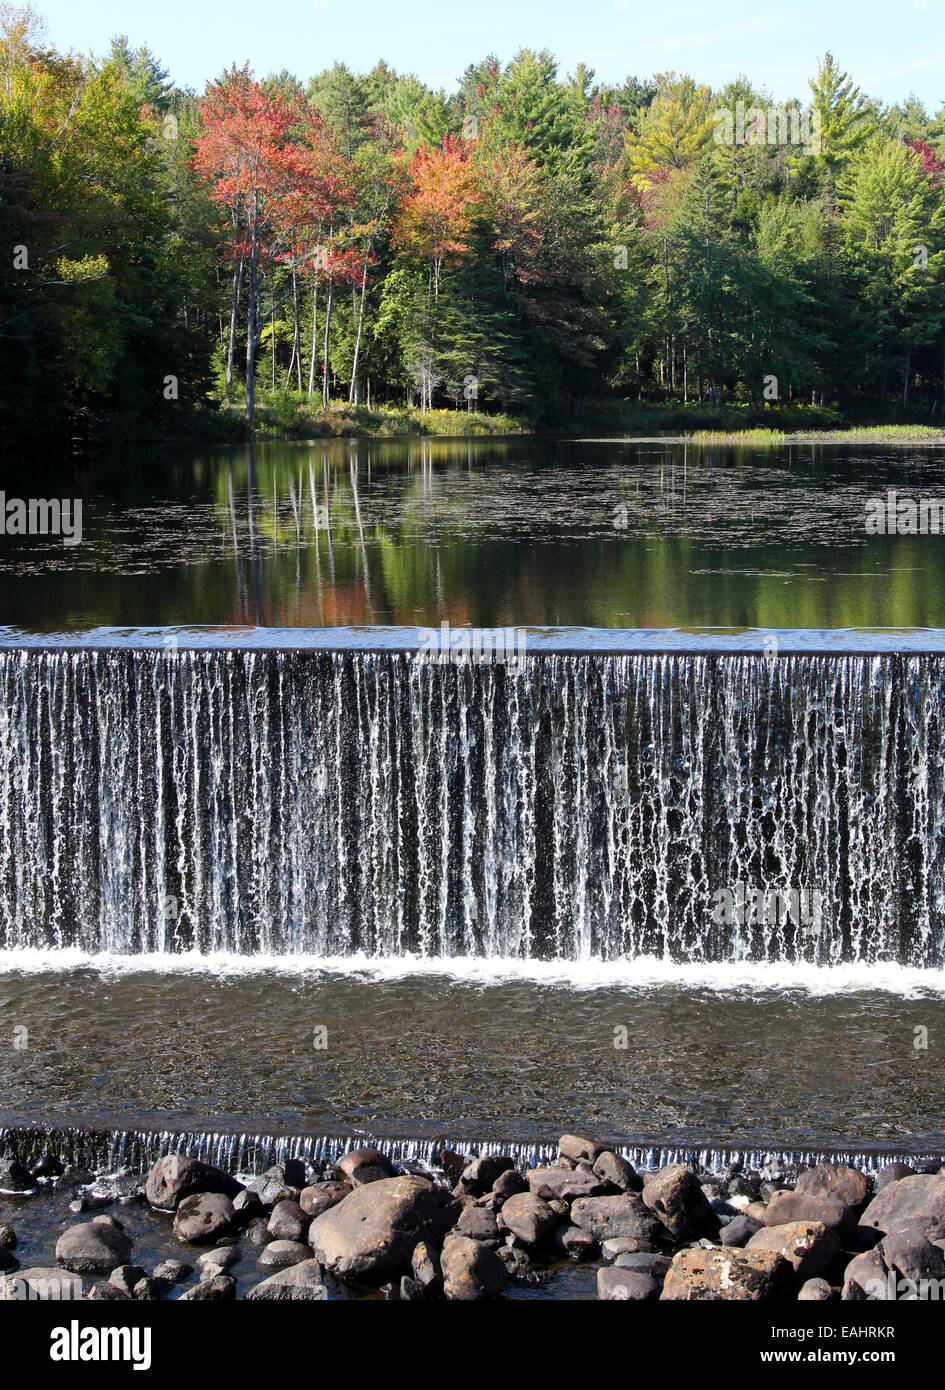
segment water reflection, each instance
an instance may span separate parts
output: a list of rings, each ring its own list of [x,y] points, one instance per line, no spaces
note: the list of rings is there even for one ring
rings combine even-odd
[[[70,549],[53,537],[0,538],[0,623],[43,631],[104,625],[227,624],[330,626],[367,624],[590,625],[601,627],[720,626],[806,627],[893,626],[945,627],[944,536],[866,535],[865,502],[893,485],[919,496],[944,496],[942,448],[791,445],[774,448],[618,441],[385,439],[277,444],[180,454],[144,450],[119,464],[100,456],[36,471],[45,488],[82,497],[86,539]]]

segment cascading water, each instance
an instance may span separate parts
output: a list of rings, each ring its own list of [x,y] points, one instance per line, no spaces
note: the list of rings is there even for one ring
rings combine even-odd
[[[934,654],[782,655],[773,660],[747,652],[538,652],[513,665],[425,662],[415,651],[22,648],[0,650],[0,946],[75,947],[94,952],[209,952],[468,956],[575,959],[661,956],[676,960],[893,961],[920,967],[944,965],[945,658]],[[770,913],[718,912],[719,892],[737,903],[744,886],[819,896],[816,925]]]

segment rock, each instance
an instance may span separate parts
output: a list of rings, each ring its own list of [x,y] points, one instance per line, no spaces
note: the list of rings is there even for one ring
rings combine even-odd
[[[751,1237],[745,1248],[746,1252],[760,1251],[777,1253],[793,1267],[796,1277],[802,1281],[820,1274],[840,1251],[840,1240],[837,1234],[818,1221],[794,1221],[777,1226],[767,1226]]]
[[[306,1215],[312,1219],[320,1215],[349,1195],[353,1189],[350,1183],[331,1180],[310,1185],[304,1188],[300,1193],[299,1204]]]
[[[456,1184],[464,1171],[471,1161],[471,1156],[467,1154],[462,1154],[456,1151],[444,1148],[436,1156],[436,1162],[452,1185]]]
[[[878,1248],[857,1256],[846,1266],[841,1297],[843,1301],[890,1301],[889,1272]]]
[[[455,1190],[458,1196],[483,1196],[491,1189],[498,1178],[507,1171],[514,1168],[514,1162],[510,1156],[490,1155],[475,1158],[468,1163],[456,1184]]]
[[[483,1207],[468,1206],[463,1210],[456,1227],[456,1232],[469,1238],[489,1242],[494,1246],[498,1244],[499,1236],[496,1217],[494,1212]]]
[[[126,1292],[108,1281],[100,1281],[93,1284],[86,1296],[86,1301],[129,1301],[133,1299],[133,1294]]]
[[[617,1256],[615,1263],[616,1268],[632,1270],[647,1275],[661,1284],[664,1280],[672,1262],[669,1257],[653,1253],[644,1253],[626,1252]]]
[[[891,1183],[905,1177],[914,1175],[916,1170],[905,1163],[899,1162],[893,1162],[884,1166],[879,1170],[875,1182],[875,1190],[877,1194]]]
[[[266,1268],[281,1268],[303,1262],[311,1262],[311,1252],[307,1245],[296,1241],[280,1239],[267,1244],[258,1256],[258,1266]]]
[[[676,1241],[690,1240],[703,1236],[716,1236],[719,1230],[719,1222],[702,1190],[694,1173],[683,1164],[672,1164],[665,1167],[645,1185],[641,1200],[655,1215]]]
[[[313,1220],[309,1232],[309,1244],[322,1265],[337,1278],[380,1283],[409,1271],[412,1250],[419,1239],[437,1245],[448,1227],[452,1213],[443,1189],[420,1177],[400,1177],[380,1180],[355,1189],[348,1197]]]
[[[17,1245],[17,1237],[14,1228],[5,1222],[0,1222],[0,1249],[7,1250],[12,1250]]]
[[[60,1268],[36,1266],[27,1268],[0,1278],[0,1301],[10,1301],[41,1300],[45,1301],[78,1300],[84,1297],[85,1287],[83,1279],[77,1273],[69,1273]]]
[[[860,1226],[881,1231],[885,1235],[907,1229],[917,1230],[931,1240],[945,1236],[945,1177],[938,1175],[917,1175],[900,1178],[888,1184],[872,1200],[860,1217]]]
[[[630,1237],[651,1242],[657,1238],[662,1229],[660,1222],[644,1204],[643,1198],[635,1194],[579,1198],[573,1204],[571,1210],[572,1222],[588,1232],[601,1242],[621,1237]]]
[[[44,1178],[49,1179],[61,1177],[65,1170],[65,1165],[59,1157],[50,1151],[45,1151],[38,1162],[32,1167],[32,1175],[34,1179]]]
[[[129,1297],[134,1296],[135,1286],[147,1276],[144,1269],[138,1266],[127,1264],[122,1264],[113,1269],[109,1276],[109,1282]]]
[[[158,1264],[153,1271],[153,1277],[166,1280],[172,1284],[178,1284],[184,1281],[194,1273],[194,1266],[174,1259],[168,1259]]]
[[[770,1227],[779,1226],[800,1222],[817,1222],[836,1232],[842,1240],[853,1236],[856,1226],[856,1220],[853,1208],[835,1199],[785,1190],[777,1193],[773,1196],[766,1209],[765,1224]]]
[[[132,1250],[132,1242],[118,1227],[99,1220],[70,1226],[58,1239],[55,1252],[57,1264],[71,1271],[81,1273],[108,1273],[118,1265],[128,1263]]]
[[[238,1226],[243,1227],[253,1220],[264,1215],[264,1209],[262,1201],[258,1193],[249,1189],[242,1189],[233,1199],[234,1218]]]
[[[496,1196],[506,1199],[529,1191],[528,1183],[522,1175],[515,1168],[510,1168],[496,1178],[491,1190]]]
[[[559,1142],[559,1152],[561,1156],[573,1162],[584,1160],[592,1164],[600,1155],[606,1151],[606,1146],[584,1137],[568,1134],[562,1136]]]
[[[833,1299],[833,1291],[830,1284],[823,1278],[817,1277],[806,1280],[798,1294],[798,1301],[829,1301]]]
[[[660,1298],[660,1284],[645,1272],[611,1266],[600,1268],[597,1273],[598,1299],[609,1301],[654,1301]]]
[[[302,1174],[302,1185],[305,1185],[304,1170],[299,1165],[296,1159],[287,1164],[275,1164],[250,1183],[251,1190],[256,1191],[264,1205],[271,1207],[283,1200],[298,1200],[301,1188],[290,1181],[290,1177],[298,1177]]]
[[[139,1301],[148,1301],[162,1298],[172,1287],[167,1281],[146,1276],[137,1282],[132,1291],[132,1296]]]
[[[555,1234],[556,1244],[569,1256],[576,1259],[584,1259],[592,1257],[596,1253],[598,1246],[598,1241],[591,1233],[571,1224],[559,1225]]]
[[[145,1184],[145,1196],[150,1205],[158,1209],[176,1211],[181,1201],[190,1196],[200,1193],[217,1193],[232,1198],[241,1190],[241,1184],[229,1175],[217,1168],[181,1154],[171,1154],[158,1159],[151,1169]]]
[[[600,1195],[605,1193],[605,1183],[592,1173],[581,1172],[563,1168],[529,1169],[525,1175],[530,1193],[547,1201],[563,1199],[567,1201]]]
[[[444,1242],[441,1258],[445,1297],[452,1301],[477,1301],[497,1296],[504,1288],[508,1280],[508,1271],[500,1259],[485,1244],[457,1235],[449,1235]]]
[[[22,1193],[31,1191],[36,1187],[36,1183],[27,1169],[16,1158],[0,1158],[0,1193]]]
[[[702,1301],[707,1300],[730,1301],[765,1301],[777,1295],[788,1267],[778,1253],[768,1251],[712,1247],[708,1250],[700,1246],[683,1250],[677,1253],[666,1276],[661,1296],[662,1300]]]
[[[69,1209],[76,1214],[86,1214],[90,1212],[99,1212],[112,1205],[115,1199],[111,1196],[106,1194],[89,1192],[83,1192],[69,1203]]]
[[[221,1193],[196,1193],[185,1198],[178,1205],[174,1220],[174,1231],[180,1241],[194,1244],[211,1243],[234,1232],[237,1227],[231,1199]]]
[[[300,1204],[289,1200],[283,1200],[276,1204],[268,1222],[268,1231],[273,1240],[304,1241],[312,1218],[305,1211]]]
[[[641,1191],[643,1183],[633,1166],[621,1156],[609,1150],[600,1154],[593,1164],[592,1172],[603,1181],[623,1191]]]
[[[228,1271],[240,1261],[241,1257],[239,1249],[234,1246],[219,1246],[200,1255],[197,1259],[197,1265],[203,1278],[219,1273]],[[310,1253],[306,1250],[306,1256]]]
[[[905,1230],[885,1236],[879,1247],[880,1252],[887,1268],[901,1278],[917,1284],[924,1280],[945,1280],[945,1253],[940,1245],[931,1243],[917,1230]]]
[[[425,1242],[421,1241],[415,1247],[412,1255],[411,1266],[414,1281],[426,1290],[436,1287],[442,1282],[442,1278],[438,1253]]]
[[[609,1261],[615,1261],[622,1253],[654,1253],[654,1248],[651,1242],[643,1239],[630,1237],[617,1237],[604,1240],[601,1246],[602,1257]]]
[[[758,1222],[743,1214],[735,1217],[722,1228],[720,1238],[722,1245],[729,1247],[744,1247],[752,1236],[763,1228]]]
[[[767,1204],[760,1201],[754,1201],[744,1208],[743,1214],[761,1226],[766,1225]]]
[[[321,1268],[317,1260],[308,1258],[261,1281],[248,1292],[247,1299],[255,1301],[325,1301],[328,1295],[323,1281]]]
[[[862,1172],[851,1167],[825,1162],[801,1174],[798,1179],[795,1189],[797,1193],[816,1197],[833,1199],[848,1207],[858,1208],[866,1202],[868,1191],[868,1180]]]
[[[364,1147],[346,1153],[335,1163],[335,1177],[340,1181],[345,1181],[354,1187],[389,1178],[394,1176],[394,1167],[388,1156],[376,1148]]]
[[[185,1293],[181,1295],[179,1301],[229,1301],[236,1298],[236,1280],[228,1274],[222,1273],[211,1278],[203,1280]]]
[[[260,1247],[269,1243],[268,1220],[265,1216],[251,1220],[245,1228],[243,1234],[243,1238],[246,1244],[256,1247]]]
[[[400,1301],[421,1301],[427,1297],[427,1291],[415,1280],[409,1276],[405,1275],[401,1277],[398,1294]]]
[[[501,1222],[524,1245],[530,1247],[544,1247],[551,1243],[559,1223],[559,1217],[542,1199],[530,1193],[523,1193],[508,1197],[501,1210]]]

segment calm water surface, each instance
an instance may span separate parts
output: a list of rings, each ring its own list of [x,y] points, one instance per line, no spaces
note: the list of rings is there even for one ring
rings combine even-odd
[[[722,626],[801,627],[945,627],[945,536],[867,536],[865,503],[892,488],[913,499],[945,497],[945,448],[850,445],[708,446],[647,442],[516,440],[407,440],[281,444],[198,452],[146,451],[34,469],[31,494],[82,497],[84,542],[71,548],[50,537],[0,537],[0,624],[38,631],[77,630],[101,625],[232,624],[315,627],[360,624],[581,625],[603,627]]]

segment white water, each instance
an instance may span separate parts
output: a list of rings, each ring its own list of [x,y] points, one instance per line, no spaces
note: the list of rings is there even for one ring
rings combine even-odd
[[[759,655],[732,652],[540,653],[514,667],[429,665],[410,653],[383,651],[60,649],[0,650],[0,936],[5,968],[52,950],[59,965],[92,957],[182,957],[272,967],[469,972],[490,980],[514,970],[569,983],[698,983],[709,988],[918,988],[938,989],[945,958],[945,751],[941,655]],[[720,922],[712,916],[713,894],[740,884],[822,894],[822,921],[805,933],[792,921]]]

